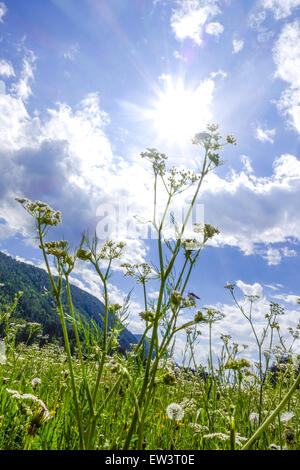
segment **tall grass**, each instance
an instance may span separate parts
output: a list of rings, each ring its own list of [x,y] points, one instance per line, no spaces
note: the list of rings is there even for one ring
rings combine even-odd
[[[46,241],[49,230],[61,223],[61,213],[42,202],[16,198],[34,219],[38,242],[43,254],[63,332],[64,350],[50,344],[44,347],[19,345],[14,344],[14,328],[11,318],[17,299],[11,310],[2,314],[1,321],[6,321],[5,336],[2,342],[3,353],[0,368],[0,424],[1,428],[0,449],[148,449],[262,449],[276,448],[299,449],[299,376],[295,378],[296,364],[291,361],[283,366],[274,385],[268,372],[269,360],[263,364],[263,349],[267,340],[271,356],[275,334],[282,339],[276,317],[283,312],[277,304],[271,304],[270,312],[266,312],[266,325],[261,336],[257,334],[251,308],[256,298],[249,298],[249,313],[239,305],[234,294],[234,285],[227,285],[241,314],[250,325],[258,350],[258,368],[241,358],[236,344],[230,342],[230,336],[223,335],[223,346],[216,362],[212,353],[213,331],[215,322],[222,321],[223,313],[209,307],[197,308],[196,295],[187,292],[187,286],[202,249],[209,240],[219,233],[218,229],[208,224],[195,223],[192,238],[186,230],[205,177],[221,164],[220,155],[224,145],[237,143],[231,134],[223,141],[216,125],[209,125],[206,132],[195,135],[193,143],[203,149],[197,173],[167,166],[167,157],[151,148],[140,155],[151,163],[153,174],[153,212],[152,227],[157,233],[158,268],[146,263],[136,264],[122,263],[125,275],[132,277],[141,285],[145,308],[140,314],[145,329],[140,342],[124,355],[118,352],[117,342],[123,320],[124,308],[119,305],[110,305],[108,280],[116,263],[120,264],[126,245],[108,240],[101,244],[96,235],[92,240],[83,235],[78,249],[72,254],[67,241]],[[93,335],[90,329],[84,328],[75,314],[70,287],[70,276],[78,260],[86,262],[95,270],[102,286],[105,309],[101,334]],[[193,191],[191,202],[182,222],[172,219],[175,236],[172,242],[165,239],[164,230],[173,199],[186,190]],[[208,325],[209,337],[207,372],[197,363],[195,351],[199,325]],[[178,367],[172,359],[174,340],[178,332],[185,330],[187,367]],[[147,284],[152,281],[159,282],[158,297],[156,303],[149,299]],[[68,336],[67,321],[73,325],[77,350],[72,355]],[[165,194],[163,212],[158,212],[158,195],[163,187]],[[64,284],[68,295],[68,311],[64,310],[61,297]],[[180,315],[188,309],[191,320],[182,324]],[[55,276],[48,258],[54,257],[56,264]],[[291,348],[288,352],[281,340],[282,351],[294,359]],[[109,311],[114,316],[113,326],[109,325]],[[149,341],[149,352],[145,354],[145,341]]]

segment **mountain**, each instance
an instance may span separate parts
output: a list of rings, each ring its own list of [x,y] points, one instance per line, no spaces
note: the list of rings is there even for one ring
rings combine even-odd
[[[35,322],[40,323],[43,327],[43,335],[49,335],[49,341],[58,340],[62,343],[63,338],[59,315],[56,308],[53,296],[46,292],[51,291],[51,287],[48,275],[44,270],[23,262],[18,261],[0,251],[0,310],[4,310],[11,305],[17,292],[23,291],[23,295],[19,300],[17,308],[14,314],[14,318],[23,319],[29,322]],[[96,323],[100,330],[103,328],[103,321],[105,308],[103,303],[99,299],[85,291],[71,284],[71,292],[75,312],[83,321],[88,322],[92,320]],[[128,329],[124,328],[121,332],[119,338],[119,343],[121,350],[126,350],[130,349],[130,344],[138,343],[135,337]],[[62,302],[65,307],[64,312],[69,313],[67,298],[67,293],[64,291],[62,295]],[[68,330],[71,344],[75,344],[75,340],[72,326],[68,324]],[[113,317],[110,312],[108,322],[111,327],[113,322]]]

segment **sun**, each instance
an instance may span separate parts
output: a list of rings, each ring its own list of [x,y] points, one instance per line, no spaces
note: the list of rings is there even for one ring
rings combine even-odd
[[[214,83],[211,79],[204,81],[194,89],[189,89],[185,87],[182,77],[174,81],[168,74],[160,77],[164,82],[164,90],[157,93],[157,98],[153,103],[152,107],[147,110],[147,118],[151,120],[158,139],[167,143],[183,146],[190,144],[192,138],[196,133],[201,131],[211,119],[211,106]]]

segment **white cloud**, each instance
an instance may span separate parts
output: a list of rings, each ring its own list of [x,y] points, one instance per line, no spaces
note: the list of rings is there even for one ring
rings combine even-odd
[[[181,60],[183,60],[185,63],[186,59],[178,50],[174,50],[173,55],[176,59]]]
[[[220,13],[221,13],[216,0],[207,0],[203,1],[197,0],[184,0],[178,3],[178,7],[173,12],[171,19],[171,26],[178,40],[183,40],[190,37],[197,45],[202,45],[202,35],[204,26],[208,20]]]
[[[258,11],[257,9],[251,12],[249,16],[249,26],[258,32],[257,38],[259,42],[265,42],[269,40],[274,35],[274,31],[270,30],[263,25],[264,22],[267,16],[265,10],[261,10],[259,6],[258,7]]]
[[[262,286],[258,283],[254,283],[253,285],[244,283],[243,281],[239,280],[236,283],[237,287],[239,287],[242,291],[244,295],[253,296],[251,295],[262,297],[263,290]]]
[[[282,252],[285,257],[293,257],[297,255],[297,252],[295,250],[291,249],[287,248],[289,247],[284,247],[283,249],[282,247]]]
[[[268,265],[276,265],[280,264],[281,261],[283,256],[286,257],[293,257],[297,255],[296,251],[288,248],[289,247],[285,247],[278,249],[270,247],[269,247],[265,256],[264,256],[267,261],[268,261]]]
[[[32,93],[30,85],[30,81],[34,78],[34,65],[36,61],[36,58],[32,51],[28,51],[26,55],[23,60],[23,66],[21,74],[19,81],[13,84],[12,88],[12,92],[16,97],[21,99],[22,101],[26,101]]]
[[[270,247],[267,251],[265,258],[267,259],[268,263],[268,265],[276,265],[280,264],[282,257],[280,252],[278,249],[272,248]]]
[[[294,305],[297,305],[299,297],[300,296],[289,294],[285,294],[287,295],[281,294],[277,294],[279,295],[274,295],[273,298],[275,298],[279,300],[283,300],[286,303],[290,303]]]
[[[0,62],[0,75],[3,76],[8,77],[15,76],[15,73],[13,67],[10,62],[7,61],[2,59]]]
[[[243,49],[244,45],[244,41],[242,40],[238,40],[234,39],[232,43],[233,45],[233,53],[235,54],[239,52]]]
[[[213,72],[210,74],[212,78],[221,77],[223,79],[225,79],[227,77],[227,73],[224,71],[220,69],[216,72]]]
[[[246,254],[258,254],[266,258],[272,264],[279,262],[281,257],[285,256],[287,252],[282,252],[276,244],[288,243],[292,237],[300,242],[300,216],[297,208],[300,197],[300,160],[292,155],[285,154],[275,159],[273,166],[273,174],[268,177],[257,177],[247,157],[243,159],[244,167],[241,172],[232,171],[231,175],[221,179],[217,174],[208,175],[200,202],[205,206],[205,222],[210,223],[219,228],[221,233],[212,240],[211,244],[215,246],[229,245],[238,247]]]
[[[43,200],[63,212],[63,225],[61,229],[66,237],[77,243],[83,230],[88,228],[93,232],[98,221],[97,210],[104,204],[114,204],[123,198],[133,214],[142,215],[144,219],[151,219],[152,191],[147,162],[138,158],[126,159],[115,157],[105,131],[109,116],[101,109],[98,93],[90,93],[73,108],[64,103],[60,103],[48,110],[48,114],[41,119],[37,116],[30,114],[20,96],[12,92],[7,95],[0,95],[0,139],[1,157],[0,162],[1,184],[0,191],[1,215],[6,221],[5,232],[11,234],[18,231],[24,235],[30,233],[31,219],[24,217],[23,209],[15,206],[14,195]],[[275,243],[284,243],[289,250],[288,242],[292,236],[300,241],[300,218],[298,207],[300,192],[300,161],[293,155],[285,154],[275,159],[272,176],[266,177],[257,177],[251,165],[249,157],[243,157],[243,171],[230,173],[221,177],[216,174],[209,174],[204,185],[200,202],[205,206],[205,221],[218,227],[222,233],[211,242],[216,246],[228,245],[237,247],[247,254],[257,253],[274,263],[279,256],[277,252],[268,251],[270,247],[274,250],[279,250]],[[139,262],[145,259],[146,251],[142,240],[130,240],[128,244],[128,260],[131,256]],[[188,191],[177,204],[184,206],[185,199],[191,197]],[[278,251],[281,257],[290,255],[291,251]],[[197,164],[190,155],[190,165]],[[102,182],[109,181],[109,185]]]
[[[277,64],[276,76],[289,83],[292,88],[299,89],[300,87],[300,31],[299,21],[294,21],[296,22],[286,24],[283,28],[273,50],[273,55],[276,66]]]
[[[99,97],[97,93],[88,94],[73,109],[65,103],[59,103],[48,111],[41,121],[37,113],[30,114],[27,109],[26,101],[30,94],[28,89],[19,86],[22,79],[29,88],[29,81],[34,78],[29,59],[35,57],[27,52],[21,73],[11,87],[10,93],[0,96],[0,172],[1,176],[0,197],[0,214],[5,223],[0,223],[0,237],[7,238],[19,232],[27,237],[32,235],[32,221],[14,200],[14,196],[23,196],[33,199],[43,200],[63,212],[63,226],[59,228],[67,239],[71,239],[72,243],[78,243],[83,230],[90,229],[92,234],[98,226],[99,219],[97,212],[106,202],[114,206],[123,198],[133,213],[145,213],[148,199],[143,200],[136,195],[145,192],[145,183],[149,177],[144,162],[138,160],[133,164],[113,155],[110,143],[105,133],[105,127],[109,120],[108,116],[100,107]],[[125,259],[132,262],[144,262],[146,252],[142,240],[129,239]]]
[[[211,35],[218,36],[223,33],[224,29],[223,25],[218,22],[212,22],[207,24],[205,29],[206,33]]]
[[[256,130],[256,139],[262,142],[267,142],[274,143],[274,137],[276,133],[276,130],[274,129],[263,129],[263,128],[259,126]]]
[[[299,21],[295,21],[292,23],[286,24],[283,28],[278,39],[275,44],[273,51],[273,56],[276,67],[276,71],[275,76],[287,82],[289,86],[282,95],[278,104],[279,109],[290,118],[290,122],[300,134],[300,48],[300,26]]]
[[[276,291],[277,290],[279,289],[277,288],[279,287],[268,284],[263,285],[268,288]]]
[[[79,48],[78,44],[73,44],[68,47],[62,52],[62,56],[66,59],[72,61],[74,61],[79,52]]]
[[[3,18],[7,12],[7,8],[5,3],[4,2],[0,2],[0,22],[3,22]]]
[[[279,20],[288,17],[296,7],[300,6],[300,0],[262,0],[261,3],[261,7],[267,10],[271,10],[275,18],[275,19]]]

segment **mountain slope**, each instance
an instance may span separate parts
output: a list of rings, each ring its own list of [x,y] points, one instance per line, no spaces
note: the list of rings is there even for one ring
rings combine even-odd
[[[50,282],[47,274],[44,270],[31,265],[16,260],[0,251],[0,309],[3,310],[12,303],[15,294],[19,291],[23,291],[23,295],[20,299],[14,317],[25,319],[27,321],[40,323],[43,327],[43,335],[49,335],[50,342],[54,338],[62,340],[62,332],[59,315],[56,310],[53,296],[44,293],[51,290]],[[73,285],[71,285],[71,291],[75,311],[84,321],[94,320],[101,330],[103,327],[104,305],[100,300],[83,290]],[[135,337],[129,330],[125,329],[121,333],[119,339],[120,347],[124,350],[130,349],[130,345],[137,342]],[[62,296],[63,305],[66,307],[64,312],[68,313],[66,291]],[[72,327],[69,325],[70,340],[74,339],[73,334]],[[109,325],[112,325],[113,317],[109,313]]]

